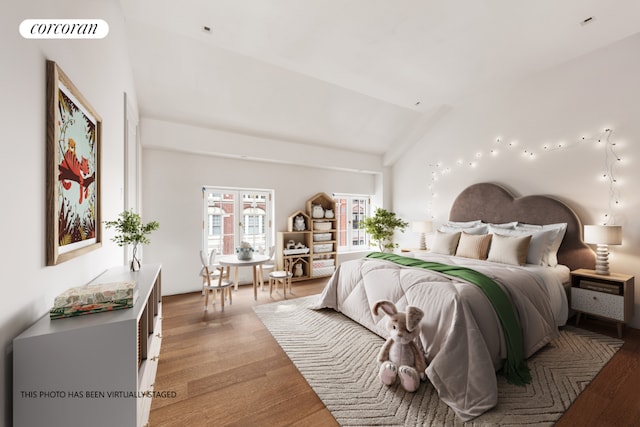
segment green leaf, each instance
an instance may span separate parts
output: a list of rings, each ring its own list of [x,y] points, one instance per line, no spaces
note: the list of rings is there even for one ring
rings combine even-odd
[[[147,235],[159,228],[159,223],[156,221],[152,221],[146,224],[143,224],[140,216],[132,210],[120,212],[118,219],[114,221],[105,221],[105,228],[114,228],[117,233],[111,240],[115,242],[120,246],[123,246],[127,244],[137,245],[138,244],[147,244],[151,242],[146,235]]]
[[[402,232],[407,228],[409,224],[396,216],[396,214],[381,208],[376,208],[374,215],[362,221],[362,226],[369,235],[373,242],[377,242],[380,252],[397,247],[398,246],[391,241],[396,230]]]

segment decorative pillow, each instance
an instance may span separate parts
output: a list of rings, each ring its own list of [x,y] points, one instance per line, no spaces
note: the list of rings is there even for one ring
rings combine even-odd
[[[531,235],[521,236],[506,236],[495,234],[492,239],[487,260],[490,261],[515,265],[522,265],[526,264],[529,247],[532,236]]]
[[[462,257],[484,260],[486,259],[492,237],[492,234],[476,235],[470,234],[463,231],[460,237],[455,255]]]
[[[457,247],[461,232],[449,233],[438,231],[437,230],[433,244],[431,248],[431,252],[434,253],[449,255],[454,255]]]
[[[530,264],[547,266],[550,251],[559,231],[558,229],[552,229],[548,230],[529,228],[523,228],[512,230],[489,227],[491,233],[506,236],[521,236],[531,235],[531,239],[527,256],[526,263]]]
[[[479,235],[488,233],[488,225],[484,224],[480,224],[475,226],[469,227],[454,227],[446,225],[442,225],[437,230],[450,233],[457,232],[465,232],[469,234]]]

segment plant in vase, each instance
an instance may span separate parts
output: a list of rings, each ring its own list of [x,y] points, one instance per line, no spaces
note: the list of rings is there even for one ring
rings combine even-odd
[[[132,258],[130,264],[131,271],[135,271],[139,270],[141,265],[137,255],[137,249],[139,244],[149,244],[151,240],[146,236],[160,227],[158,221],[152,221],[143,225],[140,215],[130,210],[121,212],[117,220],[113,221],[105,221],[106,228],[114,228],[117,233],[111,240],[117,243],[119,246],[132,245]]]
[[[380,252],[384,252],[395,248],[399,245],[393,243],[392,239],[396,230],[403,232],[407,228],[409,224],[396,216],[396,214],[381,208],[376,208],[374,215],[365,219],[361,223],[362,227],[370,237],[372,247],[376,241]]]
[[[238,260],[250,260],[252,259],[254,250],[249,242],[243,241],[240,244],[240,246],[236,248],[236,252]]]

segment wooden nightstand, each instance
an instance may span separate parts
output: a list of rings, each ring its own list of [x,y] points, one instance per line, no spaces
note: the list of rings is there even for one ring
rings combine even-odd
[[[597,274],[594,270],[580,269],[571,272],[571,308],[577,312],[576,325],[580,322],[581,314],[587,314],[617,322],[618,337],[622,338],[622,326],[632,320],[634,308],[634,276],[623,274],[612,273],[608,275]]]

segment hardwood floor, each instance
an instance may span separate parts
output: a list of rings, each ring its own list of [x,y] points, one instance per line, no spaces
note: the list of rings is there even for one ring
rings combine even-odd
[[[225,312],[219,312],[219,301],[215,311],[210,308],[206,315],[203,310],[203,298],[199,292],[163,298],[163,340],[155,386],[158,391],[175,392],[175,396],[163,399],[153,398],[149,426],[282,426],[286,425],[325,426],[338,425],[335,420],[252,310],[253,305],[281,300],[283,296],[274,293],[274,298],[270,299],[267,291],[258,291],[258,301],[254,303],[252,286],[242,286],[233,295],[233,304],[225,307]],[[293,283],[293,289],[296,297],[320,293],[327,279]]]
[[[205,314],[203,310],[203,297],[198,293],[163,297],[163,341],[155,387],[155,391],[166,392],[167,397],[154,397],[149,426],[280,426],[293,425],[316,426],[334,426],[338,424],[254,313],[252,306],[282,299],[280,294],[270,299],[267,291],[258,293],[258,301],[254,303],[252,287],[243,285],[233,296],[233,305],[225,307],[225,312],[211,309]],[[625,345],[579,397],[555,426],[637,426],[640,416],[640,331],[627,328],[624,335]],[[320,293],[327,279],[294,283],[293,288],[297,297]],[[591,319],[581,321],[581,327],[612,336],[616,333],[615,325]]]
[[[554,426],[558,427],[589,426],[600,427],[615,426],[619,427],[640,425],[640,329],[625,328],[623,338],[625,342],[623,346],[580,395]],[[610,322],[606,322],[592,318],[580,321],[580,327],[613,337],[617,337],[615,325]]]

